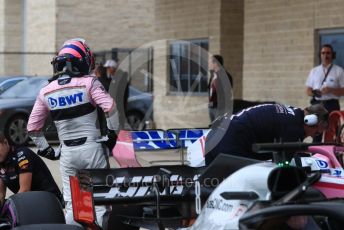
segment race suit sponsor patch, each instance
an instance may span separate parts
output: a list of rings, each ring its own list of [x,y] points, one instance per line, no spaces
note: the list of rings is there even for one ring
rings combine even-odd
[[[79,88],[68,88],[53,92],[45,96],[45,99],[50,109],[51,110],[55,110],[67,108],[76,106],[84,104],[89,102],[89,98],[87,96],[86,89],[83,87]]]
[[[24,160],[20,162],[19,162],[18,166],[19,164],[19,167],[23,169],[25,165],[26,165],[30,162],[27,160],[28,159]]]

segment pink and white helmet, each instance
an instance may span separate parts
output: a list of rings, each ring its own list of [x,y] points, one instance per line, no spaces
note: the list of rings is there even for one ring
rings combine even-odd
[[[78,38],[74,38],[66,41],[64,43],[59,51],[57,56],[53,60],[51,63],[53,66],[54,71],[54,75],[68,74],[72,76],[80,76],[89,74],[93,70],[95,65],[94,60],[94,56],[84,39]]]

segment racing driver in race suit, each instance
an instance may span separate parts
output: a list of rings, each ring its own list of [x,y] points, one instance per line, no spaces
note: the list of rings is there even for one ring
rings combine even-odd
[[[75,175],[78,169],[101,168],[108,168],[108,150],[99,142],[100,132],[96,106],[99,106],[104,112],[106,116],[108,131],[108,141],[105,143],[110,150],[114,147],[117,137],[115,131],[118,127],[118,115],[114,100],[106,91],[102,85],[95,77],[89,76],[94,67],[94,57],[90,49],[83,39],[76,38],[65,41],[52,63],[54,71],[54,75],[47,85],[43,87],[37,97],[32,111],[30,115],[27,128],[30,137],[36,145],[38,149],[38,155],[53,160],[60,159],[60,170],[62,178],[64,199],[66,203],[66,220],[67,224],[78,224],[73,220],[73,215],[69,177]],[[61,156],[49,145],[42,130],[49,113],[56,126],[59,139],[61,146]],[[98,225],[107,230],[107,221],[108,211],[106,206],[96,206],[95,209]]]

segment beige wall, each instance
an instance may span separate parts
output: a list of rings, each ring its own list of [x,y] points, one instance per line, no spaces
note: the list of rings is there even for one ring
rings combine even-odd
[[[154,38],[154,0],[115,0],[117,1],[101,0],[96,1],[90,0],[58,0],[57,3],[57,15],[56,48],[57,50],[66,39],[74,37],[81,37],[85,38],[91,48],[96,51],[108,50],[113,47],[134,48],[138,47],[150,41]]]
[[[74,37],[84,37],[94,52],[97,51],[108,50],[114,47],[135,48],[153,40],[154,32],[154,0],[147,0],[143,1],[137,0],[119,0],[113,1],[103,0],[95,2],[90,0],[81,1],[81,0],[25,0],[26,12],[23,12],[22,0],[12,0],[10,1],[1,1],[1,8],[4,13],[0,15],[5,20],[1,20],[4,24],[3,29],[4,33],[3,42],[4,50],[14,52],[39,52],[42,54],[36,55],[30,54],[25,56],[19,55],[6,55],[3,66],[7,68],[0,73],[13,74],[46,75],[53,73],[50,62],[54,55],[50,53],[55,53],[66,39]],[[22,24],[22,17],[26,17],[25,25]],[[0,55],[0,61],[3,56],[4,55]],[[0,50],[2,46],[0,42]]]
[[[0,52],[3,52],[5,47],[4,48],[5,32],[5,27],[4,29],[5,23],[5,1],[0,1]],[[0,54],[0,75],[4,74],[4,55],[2,54]]]
[[[155,0],[155,11],[156,39],[161,39],[162,41],[154,47],[154,117],[157,127],[165,129],[169,128],[186,127],[204,127],[208,125],[209,119],[207,105],[207,96],[181,96],[169,95],[167,82],[169,78],[168,58],[167,57],[169,50],[169,39],[182,39],[209,38],[209,49],[210,53],[220,53],[220,11],[221,1],[217,0],[213,1],[203,0],[175,1],[163,0]]]
[[[244,48],[243,96],[247,99],[256,100],[273,100],[299,106],[304,106],[308,105],[309,99],[305,94],[305,81],[311,68],[315,65],[315,30],[327,28],[344,28],[344,0],[330,1],[313,1],[309,0],[287,1],[263,0],[258,1],[254,0],[245,0]]]
[[[91,0],[57,0],[56,45],[57,50],[67,38],[80,37],[85,39],[93,52],[105,51],[109,51],[113,48],[138,48],[154,40],[154,0],[117,0],[115,1],[101,0],[95,2]],[[139,70],[132,75],[131,83],[139,88],[145,88],[143,84],[143,79],[144,75]],[[127,56],[119,54],[120,68],[127,68],[128,60],[123,59]],[[134,58],[141,57],[143,63],[147,61],[146,57],[136,54]],[[139,66],[130,66],[134,69],[139,69]],[[112,57],[109,54],[106,58]]]
[[[4,33],[3,43],[4,51],[9,52],[20,52],[22,47],[22,38],[21,34],[23,29],[21,23],[22,17],[21,19],[22,1],[20,0],[12,0],[10,1],[3,1],[3,6],[4,12],[3,10],[4,25],[3,29]],[[11,75],[17,75],[22,73],[22,67],[21,62],[22,56],[15,54],[16,55],[11,54],[6,56],[3,61],[3,72],[0,74]]]
[[[19,53],[20,52],[40,52],[44,53],[49,52],[55,52],[55,0],[13,0],[9,1],[1,1],[0,6],[0,51]],[[0,75],[44,75],[51,74],[51,67],[50,62],[53,56],[51,53],[50,55],[44,54],[35,55],[29,54],[25,55],[19,54],[10,54],[4,55],[0,54]]]
[[[243,16],[244,6],[243,1],[231,0],[215,0],[211,1],[205,0],[178,1],[156,0],[156,39],[167,39],[165,48],[162,46],[154,50],[155,57],[160,56],[160,59],[155,58],[154,78],[155,76],[155,83],[158,77],[161,82],[169,80],[168,59],[163,57],[169,52],[169,43],[168,39],[184,39],[209,38],[209,53],[214,54],[220,54],[224,57],[225,63],[225,67],[233,76],[235,85],[234,96],[239,99],[242,95],[242,74],[243,52]],[[203,127],[208,126],[209,122],[207,103],[207,95],[201,96],[179,96],[169,95],[168,87],[158,87],[154,86],[154,93],[155,98],[154,105],[154,116],[158,127],[162,128],[185,127]]]
[[[42,54],[34,55],[26,55],[26,59],[24,59],[24,63],[26,71],[25,72],[30,75],[52,75],[52,68],[50,63],[56,51],[55,48],[56,40],[55,42],[56,34],[56,13],[55,0],[26,0],[27,8],[26,7],[27,13],[25,24],[26,31],[25,32],[25,44],[24,51],[29,52],[39,52]]]
[[[220,38],[221,50],[220,54],[224,57],[224,66],[229,72],[232,76],[233,80],[233,86],[234,98],[242,98],[242,84],[243,62],[243,41],[244,39],[243,34],[244,12],[244,1],[239,0],[221,0],[221,36]]]

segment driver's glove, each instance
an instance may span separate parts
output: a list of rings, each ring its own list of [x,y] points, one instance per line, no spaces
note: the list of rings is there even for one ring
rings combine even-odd
[[[60,157],[60,150],[56,151],[49,145],[46,149],[42,150],[38,150],[37,154],[42,157],[44,157],[51,160],[58,160]]]
[[[108,130],[107,137],[108,139],[105,143],[105,144],[108,148],[111,153],[116,143],[117,139],[117,135],[115,130]]]

